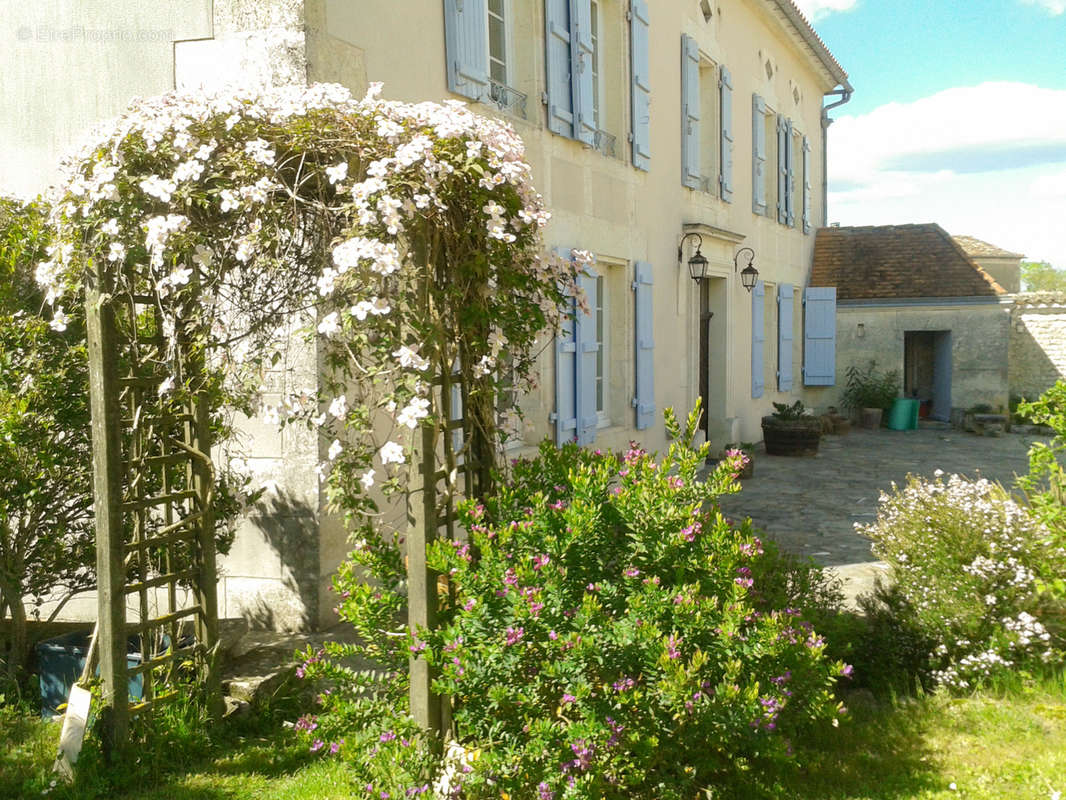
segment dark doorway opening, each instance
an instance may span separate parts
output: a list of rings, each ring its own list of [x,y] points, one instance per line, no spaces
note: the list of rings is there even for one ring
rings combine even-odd
[[[942,421],[949,421],[951,409],[951,384],[952,364],[950,331],[906,331],[904,335],[904,395],[921,400],[920,415]]]

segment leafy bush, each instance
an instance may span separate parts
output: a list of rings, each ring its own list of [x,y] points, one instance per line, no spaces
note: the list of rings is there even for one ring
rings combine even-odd
[[[763,550],[745,526],[731,528],[714,506],[715,496],[733,490],[736,465],[728,460],[703,483],[697,474],[705,454],[675,443],[661,464],[635,446],[620,456],[543,446],[539,460],[517,465],[513,483],[484,507],[467,507],[465,521],[471,532],[470,544],[435,543],[433,565],[450,576],[456,600],[447,624],[424,636],[428,654],[441,673],[439,689],[454,698],[457,729],[483,750],[465,784],[473,797],[491,782],[515,796],[529,796],[533,786],[542,797],[688,797],[750,766],[789,758],[789,740],[813,720],[837,713],[828,690],[844,665],[831,666],[823,656],[824,642],[794,609],[759,610],[755,605],[753,569]],[[675,440],[690,441],[695,419],[684,433],[669,421]]]
[[[901,392],[901,381],[899,372],[895,370],[882,371],[877,369],[875,360],[871,360],[865,368],[852,365],[846,369],[846,385],[840,399],[841,405],[848,410],[858,410],[864,408],[880,408],[887,411]]]
[[[1026,494],[1030,507],[1054,532],[1060,545],[1066,544],[1066,470],[1063,466],[1062,460],[1066,450],[1066,380],[1061,379],[1035,402],[1021,402],[1018,406],[1018,412],[1034,423],[1049,426],[1055,433],[1050,443],[1035,442],[1030,449],[1030,473],[1018,481]]]
[[[885,608],[896,620],[894,630],[907,642],[902,651],[913,650],[915,643],[925,642],[929,646],[924,667],[934,684],[963,690],[1006,669],[1030,669],[1062,659],[1063,630],[1044,624],[1051,621],[1040,595],[1040,584],[1063,574],[1066,554],[1047,526],[986,479],[972,482],[953,474],[945,480],[940,471],[931,483],[911,476],[903,489],[882,497],[877,522],[858,529],[874,540],[874,553],[892,566],[895,585],[891,605]],[[913,660],[913,651],[901,656]]]
[[[773,406],[775,410],[772,414],[773,418],[784,421],[791,421],[801,419],[808,413],[802,401],[798,400],[791,405],[774,402]]]
[[[51,595],[59,601],[93,585],[94,545],[92,529],[88,384],[83,318],[73,308],[65,326],[50,324],[39,314],[45,298],[32,280],[36,260],[43,258],[49,242],[45,206],[0,198],[0,622],[9,621],[9,636],[0,645],[0,673],[12,679],[20,673],[27,656],[27,620],[42,597]]]
[[[755,577],[763,549],[746,524],[733,528],[719,513],[714,498],[734,490],[738,459],[727,459],[703,482],[699,475],[708,448],[689,449],[697,418],[694,414],[683,432],[670,414],[667,425],[676,440],[661,463],[634,445],[620,455],[543,445],[538,459],[516,463],[511,481],[484,505],[465,504],[460,521],[471,537],[465,542],[439,541],[430,547],[431,564],[448,578],[439,628],[400,638],[397,616],[402,606],[402,561],[392,543],[364,542],[353,558],[376,578],[371,586],[350,566],[337,576],[341,612],[367,639],[366,647],[329,645],[324,652],[306,654],[305,673],[329,679],[335,688],[324,702],[361,720],[364,747],[374,737],[389,748],[387,770],[361,756],[368,772],[377,769],[374,791],[418,791],[429,782],[442,796],[501,797],[689,798],[719,782],[733,780],[756,766],[790,762],[790,739],[818,720],[835,719],[842,710],[830,696],[836,677],[851,670],[825,658],[825,642],[795,608],[759,609]],[[397,730],[397,713],[384,723],[366,712],[372,706],[404,705],[403,659],[418,652],[439,670],[436,691],[452,697],[458,743],[451,745],[434,780],[419,768],[425,747]],[[338,658],[372,655],[390,669],[384,682],[343,665]],[[390,733],[408,740],[399,750]],[[354,726],[338,750],[345,754]],[[314,725],[333,725],[319,716]]]

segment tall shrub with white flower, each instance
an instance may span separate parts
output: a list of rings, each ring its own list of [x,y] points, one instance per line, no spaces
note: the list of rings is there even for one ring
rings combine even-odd
[[[504,123],[478,116],[456,102],[407,104],[382,100],[378,84],[360,101],[335,84],[217,94],[172,93],[136,103],[121,117],[103,127],[67,166],[67,177],[55,202],[56,240],[49,259],[38,266],[37,277],[58,322],[77,295],[90,265],[114,282],[114,294],[130,293],[158,304],[169,352],[202,351],[213,370],[210,386],[224,389],[217,400],[253,408],[260,379],[282,327],[296,314],[313,310],[325,372],[320,391],[303,391],[262,412],[271,423],[306,422],[321,431],[332,502],[357,527],[374,518],[368,489],[401,489],[416,428],[440,422],[443,408],[432,388],[435,377],[454,374],[467,385],[464,412],[492,438],[499,381],[532,381],[537,336],[554,325],[575,284],[571,262],[543,255],[541,230],[550,217],[532,184],[520,138]],[[175,393],[201,389],[174,373],[167,384]]]
[[[1062,629],[1045,618],[1046,606],[1040,599],[1040,585],[1066,571],[1066,552],[1048,527],[997,485],[984,479],[973,481],[937,470],[933,481],[910,477],[906,486],[881,496],[877,522],[867,526],[856,525],[857,531],[872,538],[874,554],[888,562],[909,623],[932,647],[927,663],[932,682],[954,689],[965,689],[1004,670],[1024,670],[1062,662],[1065,643]]]

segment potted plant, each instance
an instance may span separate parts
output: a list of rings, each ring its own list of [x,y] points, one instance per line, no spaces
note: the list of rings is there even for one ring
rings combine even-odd
[[[808,413],[801,401],[797,401],[792,405],[773,403],[775,410],[774,414],[762,417],[762,427],[766,452],[770,455],[797,456],[812,456],[817,453],[821,435],[821,420]]]
[[[891,406],[900,393],[900,373],[896,370],[881,371],[877,369],[875,360],[871,360],[864,369],[854,365],[847,368],[845,389],[840,398],[842,406],[847,410],[858,415],[865,428],[876,428],[880,426],[882,416]]]
[[[727,458],[739,452],[743,457],[743,467],[738,476],[741,479],[753,477],[754,467],[755,442],[741,442],[739,443],[730,443],[725,446],[722,454],[722,458]]]

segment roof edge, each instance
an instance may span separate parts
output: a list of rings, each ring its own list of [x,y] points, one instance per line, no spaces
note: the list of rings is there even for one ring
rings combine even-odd
[[[991,274],[981,267],[976,261],[961,245],[957,240],[937,223],[933,223],[942,236],[979,274],[990,286],[991,289],[998,295],[1003,295],[1008,294],[1006,289],[993,278]]]
[[[1009,297],[998,296],[980,296],[881,298],[837,299],[837,308],[878,308],[901,307],[960,306],[997,306],[1014,305],[1013,295]]]
[[[804,15],[792,0],[770,0],[786,17],[790,22],[795,30],[806,43],[830,75],[847,90],[854,91],[849,81],[847,73],[829,50],[827,46]]]

